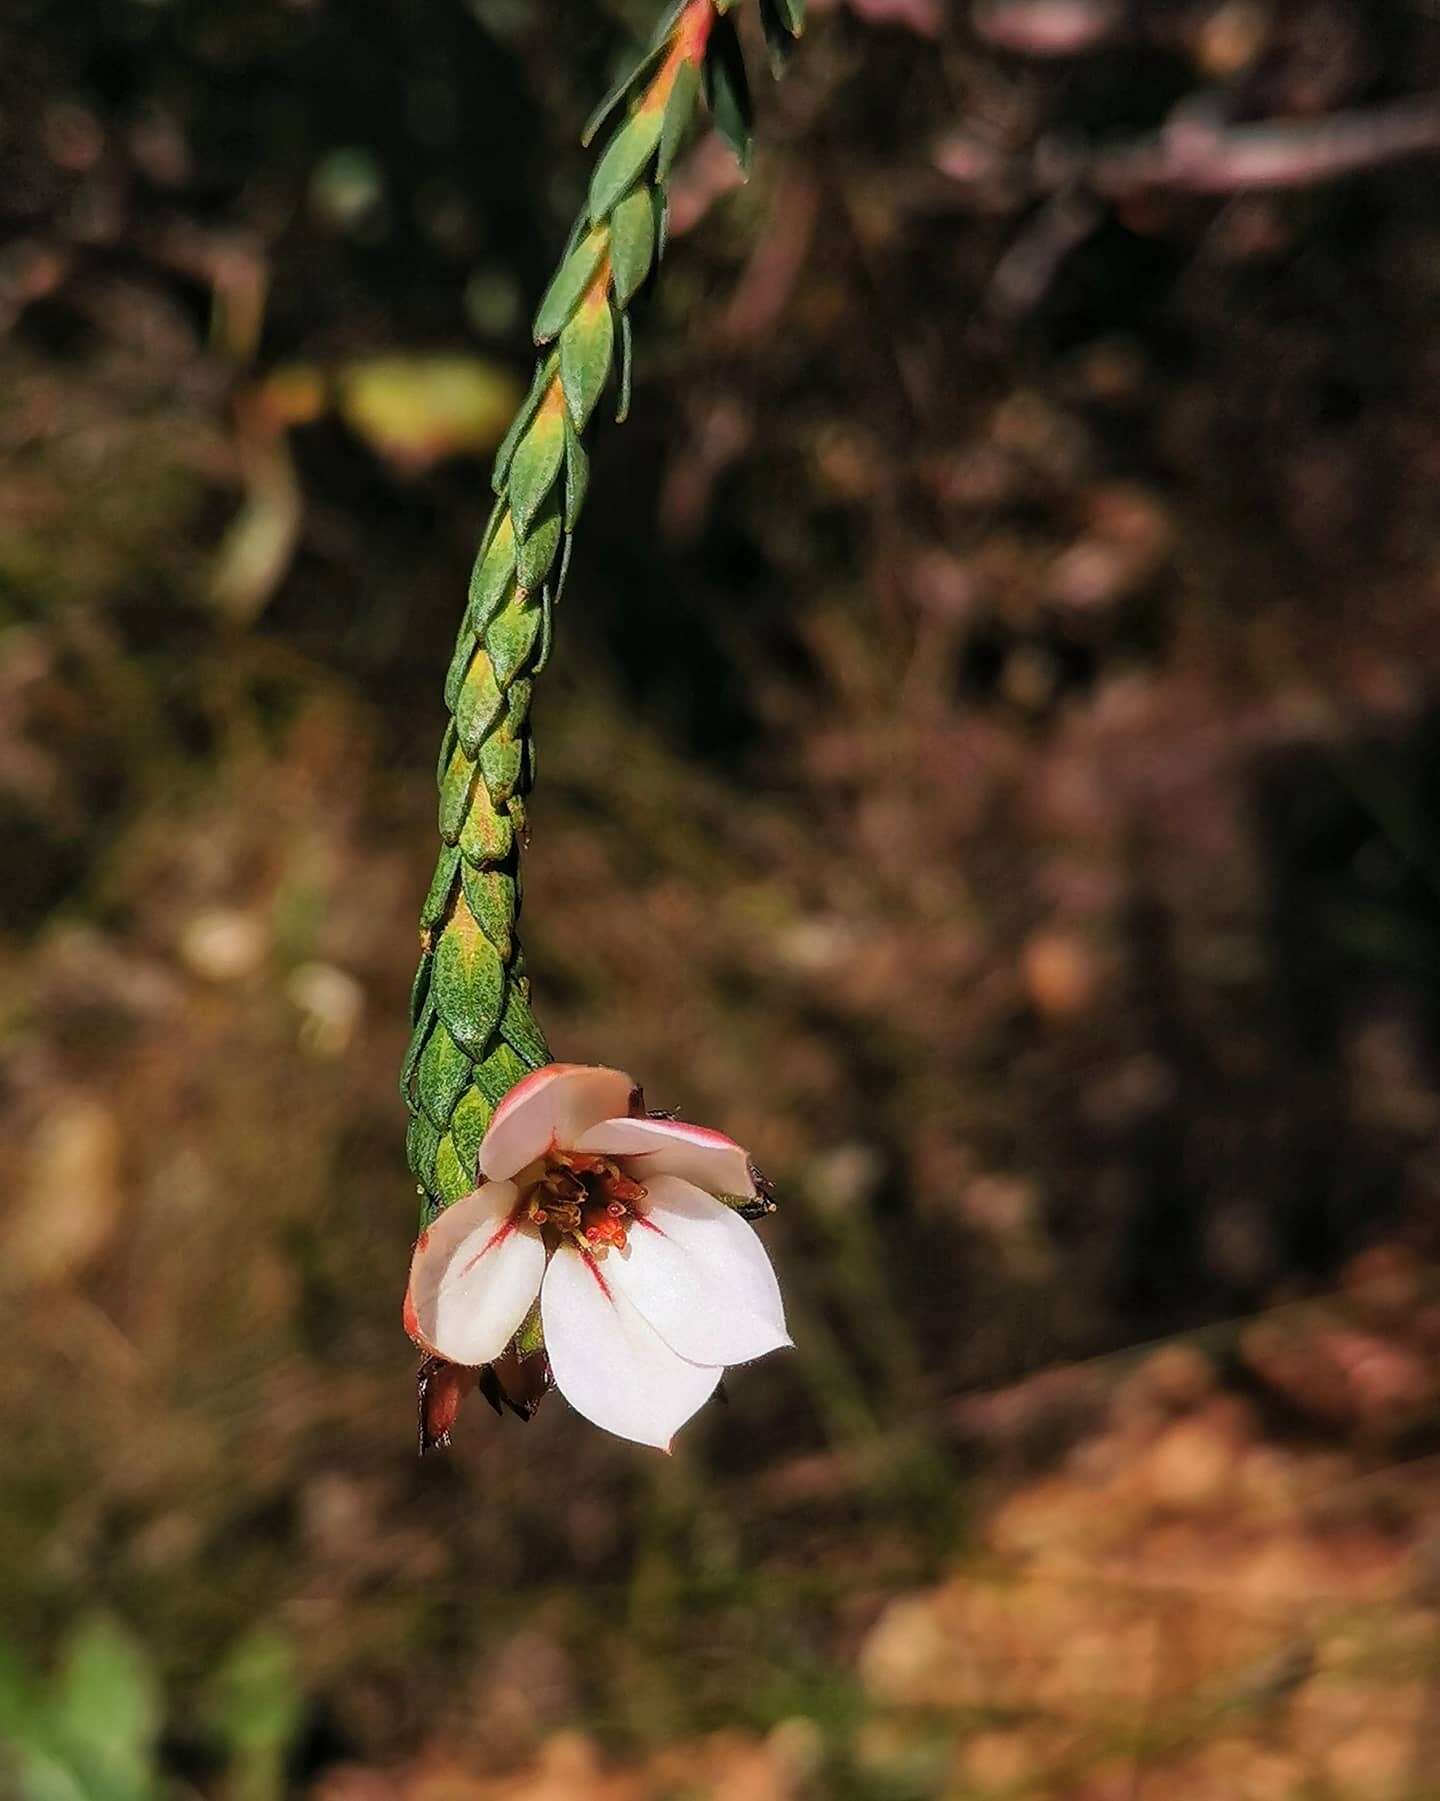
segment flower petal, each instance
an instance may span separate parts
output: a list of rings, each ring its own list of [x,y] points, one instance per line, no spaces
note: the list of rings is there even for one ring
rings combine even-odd
[[[680,1358],[609,1282],[607,1273],[616,1259],[607,1257],[604,1268],[588,1255],[566,1247],[552,1257],[542,1286],[541,1305],[546,1347],[556,1385],[577,1412],[616,1436],[667,1450],[673,1434],[715,1390],[722,1372],[719,1368],[704,1368]]]
[[[609,1155],[643,1157],[645,1161],[632,1172],[637,1180],[648,1182],[651,1175],[677,1176],[713,1195],[723,1193],[752,1197],[757,1194],[746,1150],[721,1133],[682,1122],[645,1118],[612,1118],[593,1126],[578,1139],[575,1148]]]
[[[416,1243],[403,1313],[407,1331],[426,1349],[459,1365],[481,1365],[496,1357],[518,1330],[539,1289],[545,1265],[545,1251],[538,1233],[527,1225],[515,1225],[510,1218],[518,1193],[512,1182],[487,1183],[443,1211]]]
[[[570,1149],[587,1128],[615,1113],[624,1113],[635,1085],[625,1072],[594,1066],[550,1064],[515,1084],[501,1100],[479,1150],[479,1168],[489,1180],[507,1180],[555,1145]]]
[[[609,1286],[625,1297],[676,1353],[692,1362],[711,1367],[748,1361],[789,1344],[778,1283],[758,1236],[737,1214],[688,1182],[664,1175],[650,1182],[648,1214],[634,1223],[625,1252],[610,1254],[602,1268]]]

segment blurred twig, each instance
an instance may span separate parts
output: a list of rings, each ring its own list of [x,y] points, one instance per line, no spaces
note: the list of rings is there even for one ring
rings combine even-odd
[[[935,167],[958,182],[1013,196],[1016,206],[1043,201],[998,265],[991,284],[991,306],[1000,316],[1021,316],[1041,301],[1062,262],[1100,225],[1108,207],[1127,205],[1151,196],[1180,195],[1222,197],[1252,191],[1286,191],[1313,187],[1417,156],[1440,154],[1440,97],[1427,95],[1369,109],[1339,112],[1317,120],[1271,120],[1255,123],[1227,123],[1212,98],[1189,99],[1158,132],[1105,147],[1046,138],[1024,155],[1007,158],[962,131],[945,138],[935,150]]]

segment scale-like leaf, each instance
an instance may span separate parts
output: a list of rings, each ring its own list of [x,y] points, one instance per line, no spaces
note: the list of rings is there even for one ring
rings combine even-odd
[[[513,952],[512,929],[516,906],[514,877],[505,870],[493,868],[475,870],[466,865],[463,872],[463,889],[467,905],[498,951],[503,961],[508,962]]]
[[[560,506],[558,492],[552,488],[529,534],[520,546],[517,575],[520,586],[527,594],[536,594],[546,578],[558,546],[561,530]]]
[[[542,608],[538,591],[540,583],[531,588],[516,589],[492,622],[486,634],[486,646],[498,685],[503,689],[525,664],[530,655],[540,628]]]
[[[421,928],[432,928],[442,919],[448,906],[460,855],[458,847],[446,846],[441,850],[432,879],[420,912]]]
[[[507,814],[496,805],[481,785],[477,785],[472,804],[458,834],[458,848],[466,863],[476,865],[502,861],[510,852],[514,836],[512,824]]]
[[[668,192],[662,185],[651,189],[653,209],[655,242],[655,254],[657,263],[662,260],[668,245],[669,215],[669,201]]]
[[[437,1015],[459,1045],[474,1055],[482,1054],[499,1023],[505,1003],[505,970],[499,955],[472,915],[462,896],[436,945],[433,986]]]
[[[666,104],[657,155],[656,177],[661,183],[666,179],[681,146],[692,117],[701,84],[700,74],[695,64],[687,59],[678,63]]]
[[[562,401],[558,390],[552,390],[538,410],[528,431],[516,449],[512,463],[509,485],[511,511],[517,536],[523,538],[558,474],[564,453],[564,434],[561,413]]]
[[[507,583],[515,564],[515,530],[508,506],[484,554],[476,561],[469,588],[466,620],[472,631],[482,631],[504,595]]]
[[[606,252],[609,234],[602,225],[587,232],[557,271],[546,291],[536,315],[533,328],[534,342],[540,346],[558,335],[596,272]]]
[[[519,982],[512,980],[500,1024],[501,1035],[530,1067],[538,1067],[548,1060],[549,1050],[544,1037],[530,1009],[528,999],[521,991]]]
[[[443,1206],[449,1205],[473,1191],[477,1184],[475,1169],[467,1170],[461,1160],[453,1136],[447,1133],[439,1139],[434,1163],[435,1183]]]
[[[434,1172],[435,1158],[440,1136],[435,1127],[421,1111],[412,1114],[408,1125],[406,1138],[407,1160],[410,1168],[422,1185],[432,1194],[435,1189]],[[422,1207],[422,1218],[427,1209]]]
[[[467,616],[462,623],[445,680],[443,692],[446,708],[453,712],[465,674],[477,643],[477,634],[471,627]]]
[[[589,211],[592,222],[599,224],[641,175],[657,146],[663,122],[663,107],[643,103],[616,131],[595,169],[589,192]]]
[[[753,109],[740,41],[732,18],[727,15],[718,18],[711,33],[705,61],[705,84],[707,97],[715,127],[733,150],[743,172],[748,175],[751,159],[753,123]]]
[[[492,487],[497,496],[503,496],[512,457],[522,435],[525,431],[543,399],[554,372],[553,357],[544,359],[537,367],[530,388],[497,451],[492,477]]]
[[[652,34],[652,45],[657,47],[664,44],[670,37],[677,23],[689,4],[691,0],[670,0],[657,21]]]
[[[778,80],[784,75],[794,48],[795,40],[786,16],[775,0],[759,0],[760,17],[772,75]]]
[[[566,535],[563,542],[559,570],[558,574],[553,585],[552,604],[558,606],[563,594],[569,571],[574,540],[572,535]]]
[[[478,755],[484,737],[501,713],[505,698],[496,681],[493,667],[484,645],[479,645],[460,690],[455,711],[455,721],[462,751],[472,759]]]
[[[450,1121],[450,1132],[456,1156],[462,1167],[478,1172],[478,1155],[494,1108],[472,1086],[460,1097]],[[491,1056],[474,1067],[476,1076],[492,1061],[496,1053],[492,1051]],[[497,1046],[496,1051],[503,1048],[513,1059],[514,1055],[509,1046]]]
[[[668,47],[662,39],[654,44],[638,64],[620,78],[591,114],[582,131],[580,141],[583,147],[588,147],[601,126],[620,103],[658,68]]]
[[[430,1004],[429,993],[433,959],[429,951],[424,951],[421,956],[411,987],[409,999],[409,1019],[412,1027],[418,1025]]]
[[[426,1004],[421,1007],[419,1017],[412,1021],[412,1033],[402,1065],[400,1076],[400,1093],[413,1112],[418,1104],[411,1093],[411,1080],[420,1057],[428,1040],[428,1035],[434,1021],[433,1005]],[[423,958],[419,969],[427,978],[427,989],[430,958]]]
[[[565,500],[563,522],[566,532],[573,531],[584,503],[589,477],[589,460],[588,455],[569,415],[567,406],[565,459],[566,473]]]
[[[417,1102],[438,1130],[445,1131],[457,1100],[471,1081],[472,1062],[470,1057],[453,1038],[442,1020],[437,1019],[417,1065],[415,1084]]]
[[[639,188],[632,191],[615,207],[610,220],[610,259],[615,297],[623,308],[643,283],[650,269],[653,252],[653,215],[649,189]]]
[[[632,332],[628,313],[621,312],[618,319],[621,350],[619,389],[616,416],[617,423],[624,423],[628,416],[631,399],[632,377]]]
[[[559,350],[560,375],[570,416],[577,430],[583,430],[608,377],[613,353],[613,335],[610,308],[603,286],[597,283],[589,290],[561,336]]]
[[[490,797],[498,803],[509,797],[519,780],[522,768],[525,727],[530,701],[531,682],[524,677],[513,683],[506,697],[506,711],[489,732],[480,748],[478,760],[483,781]]]
[[[477,776],[474,758],[456,741],[440,790],[439,817],[439,832],[443,841],[452,845],[460,836]]]
[[[554,597],[551,585],[547,583],[542,589],[542,617],[538,648],[531,670],[532,678],[543,672],[549,661],[553,645],[553,629]],[[533,734],[530,740],[530,766],[527,772],[527,787],[533,780],[535,750]]]
[[[436,768],[436,786],[442,785],[449,767],[456,740],[453,719],[447,721],[442,737]]]

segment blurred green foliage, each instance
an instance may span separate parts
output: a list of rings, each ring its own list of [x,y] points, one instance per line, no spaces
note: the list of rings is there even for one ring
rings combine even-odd
[[[0,1645],[0,1767],[18,1786],[20,1801],[150,1801],[182,1791],[168,1772],[161,1742],[166,1716],[161,1678],[146,1646],[104,1613],[82,1616],[65,1640],[58,1665],[47,1682],[37,1677],[16,1648]],[[285,1638],[262,1626],[244,1634],[217,1665],[202,1694],[201,1713],[214,1767],[225,1776],[227,1794],[239,1801],[273,1801],[286,1792],[286,1758],[303,1723],[304,1705],[293,1653]]]

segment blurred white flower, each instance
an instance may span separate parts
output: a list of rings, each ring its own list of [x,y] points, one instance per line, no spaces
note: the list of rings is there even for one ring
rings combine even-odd
[[[416,1244],[404,1309],[406,1330],[425,1351],[460,1366],[490,1365],[511,1345],[538,1297],[545,1350],[555,1384],[579,1413],[616,1435],[667,1450],[673,1433],[713,1394],[726,1367],[790,1345],[778,1283],[760,1240],[736,1207],[763,1202],[745,1150],[718,1132],[636,1112],[638,1092],[628,1075],[608,1068],[553,1064],[520,1081],[501,1101],[479,1151],[480,1187],[442,1212]]]

